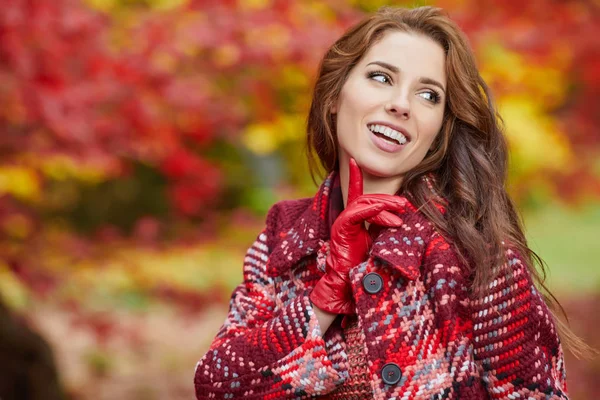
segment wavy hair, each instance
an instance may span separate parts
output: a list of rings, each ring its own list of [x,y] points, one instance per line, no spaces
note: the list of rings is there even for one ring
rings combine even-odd
[[[488,88],[479,73],[473,52],[465,35],[443,10],[433,7],[421,7],[411,9],[384,7],[351,28],[328,49],[320,65],[307,122],[307,152],[312,178],[319,169],[316,157],[327,174],[338,167],[338,144],[335,132],[335,122],[330,111],[335,103],[350,72],[372,45],[382,38],[385,32],[392,30],[425,35],[440,44],[446,55],[447,95],[442,127],[430,150],[420,164],[405,174],[400,191],[411,199],[440,231],[454,243],[460,256],[471,269],[472,291],[477,292],[484,289],[494,278],[492,266],[505,262],[505,243],[523,256],[535,282],[547,291],[546,301],[552,310],[562,309],[558,301],[544,284],[546,274],[543,261],[527,244],[520,218],[505,188],[508,159],[508,147],[503,131],[502,120],[497,112]],[[581,357],[590,350],[565,324],[555,317],[561,335],[574,355]],[[432,201],[431,186],[446,202],[446,217],[442,215]],[[431,176],[435,179],[422,179]]]

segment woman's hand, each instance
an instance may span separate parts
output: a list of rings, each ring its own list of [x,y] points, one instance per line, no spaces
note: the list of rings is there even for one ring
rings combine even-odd
[[[349,281],[349,270],[364,261],[371,246],[372,240],[369,233],[364,225],[365,221],[375,225],[386,227],[393,227],[402,225],[402,219],[389,211],[399,212],[405,207],[407,202],[406,198],[382,194],[376,194],[362,195],[363,183],[361,171],[354,159],[350,159],[350,174],[347,207],[338,217],[331,228],[330,250],[326,262],[326,273],[316,285],[310,296],[312,303],[322,310],[336,314],[354,314],[354,305],[351,288]]]

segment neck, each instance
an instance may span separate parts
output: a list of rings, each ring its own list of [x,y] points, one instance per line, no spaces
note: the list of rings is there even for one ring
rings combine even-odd
[[[364,193],[366,194],[377,193],[393,195],[397,193],[399,189],[402,182],[402,177],[379,177],[375,176],[365,173],[363,178],[364,184]]]

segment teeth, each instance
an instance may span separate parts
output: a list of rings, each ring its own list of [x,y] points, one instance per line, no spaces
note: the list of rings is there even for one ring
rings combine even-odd
[[[371,125],[367,127],[373,132],[376,133],[380,133],[387,137],[397,141],[401,145],[406,143],[407,139],[404,135],[397,131],[386,126],[378,125]]]

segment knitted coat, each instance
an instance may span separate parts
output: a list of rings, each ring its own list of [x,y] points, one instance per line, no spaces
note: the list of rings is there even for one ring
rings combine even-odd
[[[453,248],[420,212],[406,213],[402,227],[384,229],[374,241],[368,259],[350,271],[358,321],[361,328],[374,399],[567,399],[563,353],[551,314],[534,285],[523,259],[511,249],[506,250],[507,262],[494,268],[495,276],[486,293],[476,297],[470,292],[468,275]],[[311,290],[324,272],[329,236],[328,211],[334,173],[324,181],[314,198],[286,201],[275,204],[268,213],[266,227],[249,249],[244,260],[243,281],[232,293],[228,315],[207,352],[196,365],[194,382],[197,399],[290,399],[322,396],[332,392],[348,378],[349,364],[340,323],[333,323],[323,336],[309,299]]]

